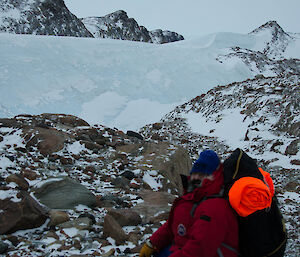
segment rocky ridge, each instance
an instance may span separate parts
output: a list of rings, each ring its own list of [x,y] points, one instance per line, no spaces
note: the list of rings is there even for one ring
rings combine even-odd
[[[217,87],[176,108],[162,118],[159,122],[145,126],[139,131],[143,136],[154,140],[171,142],[176,145],[180,145],[189,151],[191,158],[195,160],[198,156],[198,151],[205,149],[215,149],[224,160],[237,147],[241,148],[258,161],[259,165],[271,173],[287,224],[289,232],[289,245],[286,256],[293,256],[299,249],[300,242],[298,221],[299,213],[296,206],[299,205],[300,171],[300,142],[299,138],[300,116],[299,104],[300,100],[300,74],[288,74],[275,77],[268,77],[258,76],[254,79],[249,79],[245,81]],[[195,124],[192,128],[188,119],[194,120],[200,118],[198,125],[200,130],[202,125],[208,129],[202,129],[203,133],[195,132]],[[237,131],[235,137],[242,135],[241,138],[226,137],[226,133],[231,135],[230,130]],[[226,125],[228,118],[231,122],[232,127]],[[238,122],[233,121],[238,118]]]
[[[87,30],[81,21],[67,9],[63,0],[37,0],[39,1],[29,0],[18,1],[12,0],[3,0],[0,4],[0,32],[6,32],[20,34],[50,35],[57,36],[91,37],[93,37],[91,33]]]
[[[89,31],[91,31],[95,38],[106,38],[126,40],[137,41],[152,43],[156,43],[160,44],[173,42],[185,39],[182,36],[175,32],[167,31],[163,31],[160,29],[149,31],[143,26],[138,25],[135,19],[129,18],[126,12],[122,10],[120,10],[102,17],[92,17],[82,18],[81,20]]]
[[[135,256],[139,245],[167,218],[171,202],[176,194],[181,193],[181,183],[179,173],[187,173],[191,167],[191,161],[187,151],[180,147],[164,142],[158,142],[143,139],[140,134],[130,131],[126,133],[99,125],[92,127],[83,120],[73,116],[58,114],[43,114],[38,116],[20,115],[11,119],[0,119],[0,251],[9,255],[26,256],[30,254],[37,256],[71,256],[81,254],[85,256]]]
[[[248,34],[258,36],[264,36],[265,33],[270,34],[269,37],[268,42],[267,40],[266,45],[262,51],[268,58],[275,59],[282,59],[283,57],[283,53],[286,49],[289,43],[294,40],[294,37],[288,33],[285,32],[276,21],[270,21],[257,28]]]
[[[63,0],[41,0],[37,1],[31,0],[19,1],[9,0],[5,0],[0,3],[0,32],[6,32],[20,34],[49,35],[56,36],[91,37],[117,39],[155,43],[161,44],[184,40],[183,36],[171,31],[163,31],[159,29],[152,31],[148,31],[144,26],[139,26],[135,19],[128,17],[126,12],[121,10],[107,15],[103,17],[91,17],[79,19],[68,10]]]
[[[218,56],[217,59],[220,63],[226,63],[226,62],[236,58],[242,60],[249,68],[253,72],[264,74],[268,76],[273,75],[279,75],[283,73],[300,73],[300,60],[296,58],[290,58],[286,59],[285,54],[287,47],[295,41],[299,39],[299,35],[291,33],[287,33],[280,27],[276,21],[270,21],[249,33],[252,36],[256,38],[263,38],[264,43],[260,46],[254,47],[257,49],[251,49],[243,48],[236,46],[232,46],[229,50],[228,54]]]

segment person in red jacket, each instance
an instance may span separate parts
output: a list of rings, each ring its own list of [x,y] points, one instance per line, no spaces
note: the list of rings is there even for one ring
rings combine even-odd
[[[180,197],[175,200],[172,206],[168,220],[157,230],[143,246],[140,252],[140,257],[148,257],[152,256],[163,257],[234,257],[238,256],[238,226],[237,219],[227,200],[222,198],[223,178],[223,167],[217,154],[211,150],[202,151],[197,161],[193,164],[188,181],[188,185],[185,189],[185,193]]]

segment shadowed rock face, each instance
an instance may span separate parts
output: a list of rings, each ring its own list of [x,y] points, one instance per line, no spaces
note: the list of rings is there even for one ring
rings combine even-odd
[[[177,34],[176,32],[157,30],[152,31],[148,31],[145,27],[141,26],[132,18],[128,17],[125,11],[120,10],[102,17],[89,17],[81,19],[81,20],[89,31],[96,37],[116,39],[145,42],[162,44],[182,40],[185,38],[181,35]]]
[[[69,11],[65,5],[63,0],[39,0],[35,1],[31,0],[2,0],[0,4],[0,11],[2,14],[0,20],[0,32],[7,32],[19,34],[53,35],[58,36],[90,37],[94,36],[89,32],[78,18]]]

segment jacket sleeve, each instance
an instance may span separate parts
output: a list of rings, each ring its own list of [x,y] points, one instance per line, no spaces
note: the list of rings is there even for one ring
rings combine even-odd
[[[154,232],[150,238],[150,240],[154,247],[155,247],[159,250],[166,246],[170,245],[172,243],[173,239],[173,234],[168,221],[167,221],[155,232]]]
[[[214,200],[208,200],[202,204],[198,208],[201,210],[197,210],[197,217],[195,214],[195,221],[191,229],[190,233],[190,238],[182,249],[177,251],[170,255],[170,257],[193,257],[197,252],[197,256],[210,257],[215,257],[218,249],[223,241],[225,237],[228,226],[228,221],[226,217],[226,207],[224,203],[219,198]],[[220,201],[217,203],[208,203],[212,201]]]

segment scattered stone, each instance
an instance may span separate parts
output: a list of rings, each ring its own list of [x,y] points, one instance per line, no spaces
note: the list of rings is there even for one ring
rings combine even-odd
[[[158,133],[154,133],[151,137],[152,140],[163,141],[163,139]]]
[[[131,182],[127,179],[125,179],[121,177],[118,177],[114,179],[111,182],[115,187],[125,189],[129,188],[129,183]]]
[[[291,160],[290,163],[293,165],[300,165],[300,160],[294,159],[295,160]]]
[[[96,219],[95,216],[89,213],[82,213],[84,214],[80,214],[79,217],[80,218],[86,217],[90,219],[93,225],[94,224],[96,223]]]
[[[136,132],[130,130],[126,132],[126,135],[130,137],[134,137],[139,139],[142,140],[144,139],[142,135]]]
[[[9,235],[7,235],[5,239],[11,242],[13,245],[14,246],[16,247],[20,242],[20,241],[17,236]]]
[[[23,169],[21,175],[22,173],[23,177],[31,181],[32,181],[36,179],[37,179],[38,175],[35,171],[28,169]]]
[[[85,172],[89,172],[94,173],[96,172],[96,170],[95,166],[89,165],[90,166],[86,166],[84,169]]]
[[[116,249],[111,248],[113,249],[111,249],[107,252],[101,255],[101,257],[107,257],[114,256],[115,250]]]
[[[63,165],[73,165],[74,164],[74,160],[72,158],[68,158],[61,156],[60,157],[60,163]]]
[[[298,152],[300,147],[300,139],[297,139],[293,141],[286,147],[285,154],[286,155],[297,155]]]
[[[163,123],[154,123],[153,125],[152,123],[152,128],[155,130],[159,130],[163,127]]]
[[[139,214],[142,219],[143,223],[149,223],[151,219],[157,215],[158,214],[163,212],[168,213],[170,210],[170,204],[174,202],[175,196],[171,194],[164,192],[154,192],[150,190],[144,190],[140,192],[140,195],[144,201],[144,202],[138,204],[132,208],[133,210]]]
[[[103,148],[103,146],[99,145],[99,144],[84,140],[82,140],[82,142],[86,148],[93,151],[97,151]]]
[[[22,190],[27,191],[29,187],[29,183],[25,180],[23,176],[19,174],[13,174],[9,175],[6,179],[7,184],[8,183],[13,182],[17,184],[19,189]]]
[[[15,149],[16,151],[26,153],[27,151],[27,149],[22,147],[16,147]]]
[[[7,250],[9,246],[7,246],[9,245],[5,243],[0,240],[0,254],[4,254]]]
[[[53,239],[59,240],[59,236],[54,232],[56,231],[49,231],[45,234],[45,238],[50,237],[55,238]]]
[[[138,213],[130,209],[124,209],[120,210],[116,209],[111,209],[108,213],[108,215],[112,216],[119,224],[121,226],[136,226],[142,222],[142,220]]]
[[[134,173],[131,171],[127,170],[125,171],[119,175],[126,178],[129,180],[131,180],[136,177]]]
[[[92,223],[93,223],[91,219],[87,217],[82,217],[74,220],[68,221],[58,225],[57,226],[62,229],[65,228],[73,228],[73,227],[78,229],[79,230],[91,230]]]
[[[103,230],[103,235],[105,238],[110,237],[116,240],[116,245],[119,245],[125,242],[127,239],[128,238],[124,231],[117,221],[111,216],[110,215],[106,215],[104,219]]]
[[[70,218],[67,212],[56,210],[52,210],[49,212],[50,218],[49,226],[56,226],[62,223],[69,221],[70,219]]]

